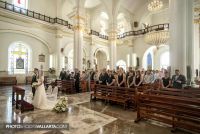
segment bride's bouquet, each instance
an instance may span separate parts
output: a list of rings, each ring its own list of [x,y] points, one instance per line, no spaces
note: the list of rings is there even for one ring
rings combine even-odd
[[[37,87],[38,86],[38,82],[33,82],[32,85],[32,87]]]
[[[68,101],[66,97],[63,97],[59,99],[58,102],[53,109],[53,111],[56,111],[58,113],[67,111],[68,105]]]

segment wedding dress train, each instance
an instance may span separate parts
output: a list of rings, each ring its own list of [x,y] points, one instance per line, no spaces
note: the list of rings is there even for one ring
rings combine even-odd
[[[33,106],[39,109],[52,110],[53,108],[57,102],[57,100],[51,101],[53,100],[48,100],[47,97],[45,90],[44,83],[43,85],[44,79],[43,75],[40,80],[39,78],[38,84],[40,84],[36,89],[35,96],[34,96],[32,104],[35,105]]]

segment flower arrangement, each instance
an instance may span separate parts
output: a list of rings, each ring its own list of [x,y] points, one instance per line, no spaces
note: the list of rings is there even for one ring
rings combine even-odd
[[[37,87],[38,86],[38,82],[33,82],[32,85],[32,87]]]
[[[49,68],[48,72],[51,74],[55,74],[56,71],[55,68]]]
[[[68,105],[68,101],[66,97],[63,97],[59,99],[59,100],[53,109],[53,111],[57,111],[55,112],[59,113],[67,111]]]

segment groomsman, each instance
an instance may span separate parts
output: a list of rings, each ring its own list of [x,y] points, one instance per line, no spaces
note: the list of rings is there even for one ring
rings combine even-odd
[[[81,92],[79,90],[80,77],[80,73],[78,69],[75,69],[75,73],[74,77],[75,81],[75,88],[77,93]]]
[[[62,72],[61,70],[59,78],[62,80],[66,80],[66,72],[64,68],[62,68]]]
[[[37,82],[38,74],[38,69],[36,68],[34,68],[34,73],[32,77],[31,85],[35,82]],[[35,94],[35,89],[36,91],[35,87],[32,87],[32,89],[33,97]]]
[[[180,72],[177,68],[175,71],[175,75],[172,76],[172,84],[173,88],[182,89],[183,88],[183,84],[187,83],[186,82],[186,77],[184,75],[180,74]]]

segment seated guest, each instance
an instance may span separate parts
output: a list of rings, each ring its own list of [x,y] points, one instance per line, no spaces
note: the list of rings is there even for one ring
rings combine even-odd
[[[106,81],[108,77],[108,75],[105,68],[102,70],[102,72],[99,77],[99,83],[103,85],[106,85]]]
[[[123,68],[119,68],[118,72],[117,81],[117,85],[120,87],[125,87],[126,80],[126,76],[123,72]]]
[[[153,75],[152,75],[150,70],[147,70],[146,75],[144,77],[144,81],[143,82],[144,84],[148,84],[152,83],[154,79],[153,80]]]
[[[139,70],[137,70],[136,73],[134,81],[134,86],[141,86],[143,81],[143,78]]]
[[[177,68],[175,71],[175,75],[172,76],[172,86],[173,88],[182,89],[183,88],[183,84],[187,83],[186,82],[186,77],[184,75],[180,74],[180,72]]]
[[[169,88],[171,85],[171,80],[169,76],[169,73],[167,71],[164,73],[164,77],[162,79],[162,87],[165,88]]]
[[[64,68],[62,68],[62,72],[61,70],[59,77],[61,80],[66,80],[66,72]]]
[[[135,80],[134,76],[135,78],[135,72],[131,70],[130,72],[129,70],[129,75],[127,79],[127,86],[130,88],[134,87],[134,78]]]
[[[114,86],[115,84],[115,78],[113,74],[112,75],[112,71],[108,70],[108,77],[106,83],[107,81],[107,86]]]

